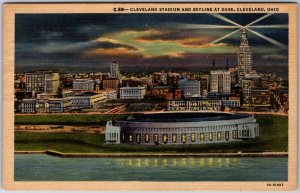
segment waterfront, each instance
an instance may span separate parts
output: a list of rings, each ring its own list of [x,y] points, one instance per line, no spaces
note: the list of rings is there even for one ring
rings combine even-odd
[[[151,158],[63,158],[41,154],[15,154],[15,180],[18,181],[287,181],[287,172],[288,158],[284,157],[242,158]]]

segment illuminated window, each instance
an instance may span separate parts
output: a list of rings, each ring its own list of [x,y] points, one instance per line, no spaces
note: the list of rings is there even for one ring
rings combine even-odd
[[[181,139],[182,143],[185,143],[186,141],[186,134],[181,134]]]
[[[236,130],[233,130],[232,133],[232,138],[235,139],[236,139],[236,134],[237,136]]]
[[[154,134],[153,136],[155,144],[156,142],[157,144],[159,140],[158,139],[158,134]]]
[[[200,135],[200,139],[201,141],[205,141],[205,137],[204,133],[201,133]]]
[[[150,138],[149,134],[145,134],[145,142],[148,143],[150,142]]]
[[[209,140],[212,141],[213,139],[213,132],[209,132]]]
[[[221,132],[217,132],[217,140],[221,140]]]
[[[136,141],[139,145],[141,142],[141,134],[136,134]]]
[[[172,142],[175,143],[177,142],[177,134],[172,134]]]
[[[168,140],[168,134],[163,134],[163,143],[166,144],[167,144]]]
[[[195,133],[192,133],[191,136],[191,142],[195,142]]]
[[[225,131],[225,140],[228,141],[229,139],[229,131]]]
[[[125,142],[126,138],[124,133],[122,133],[121,140],[123,142]]]
[[[133,142],[133,135],[131,134],[129,134],[129,142]]]

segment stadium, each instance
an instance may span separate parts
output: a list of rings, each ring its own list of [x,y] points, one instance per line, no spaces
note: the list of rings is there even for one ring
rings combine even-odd
[[[105,137],[105,142],[110,144],[115,143],[121,143],[137,145],[161,145],[196,144],[221,143],[253,139],[259,135],[259,125],[253,115],[249,114],[214,112],[175,112],[170,113],[140,114],[129,116],[126,120],[113,122],[111,121],[107,122]]]

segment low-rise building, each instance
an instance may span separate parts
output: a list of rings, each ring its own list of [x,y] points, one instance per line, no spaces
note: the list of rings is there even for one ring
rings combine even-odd
[[[252,106],[257,107],[269,107],[271,105],[270,102],[270,90],[268,89],[253,89],[251,93],[252,97],[251,96],[252,102],[251,100]]]
[[[74,92],[70,90],[63,90],[62,93],[62,97],[65,98],[70,97],[74,95]]]
[[[169,72],[167,75],[167,84],[171,86],[177,86],[180,78],[180,74],[179,73]]]
[[[235,108],[240,107],[240,98],[238,97],[230,97],[227,99],[222,99],[222,106],[225,107],[231,107]]]
[[[174,100],[176,99],[167,101],[167,110],[170,111],[220,111],[221,109],[222,103],[220,99],[216,99],[200,98],[188,98],[190,99]]]
[[[103,93],[95,94],[97,93],[90,92],[87,92],[71,97],[72,109],[83,109],[92,108],[96,108],[102,103],[107,102],[107,99],[105,94]]]
[[[74,79],[73,82],[73,90],[89,91],[94,90],[95,85],[95,81],[90,79]]]
[[[168,94],[168,93],[172,92],[172,88],[169,86],[157,86],[153,88],[152,91],[152,95],[156,98],[162,99],[166,99]]]
[[[281,90],[275,90],[274,93],[274,98],[280,106],[284,111],[284,112],[288,112],[289,108],[289,96],[288,98],[289,93],[288,90],[283,90],[279,89]]]
[[[21,106],[21,112],[24,113],[60,113],[69,111],[71,107],[71,99],[69,98],[52,98],[50,99],[23,99],[20,106]]]
[[[112,144],[119,144],[120,142],[120,128],[116,126],[113,126],[112,121],[108,121],[106,125],[105,138],[105,143]]]
[[[35,98],[40,99],[44,99],[55,98],[59,96],[55,93],[41,93],[36,95],[38,96]]]
[[[120,99],[143,99],[145,97],[146,89],[145,87],[139,87],[141,86],[136,87],[132,87],[126,86],[128,87],[121,87],[120,90]]]
[[[52,113],[57,113],[68,112],[71,108],[71,98],[60,98],[58,99],[49,99],[47,102],[47,112]]]
[[[111,79],[104,79],[103,82],[103,89],[106,90],[119,90],[120,80],[115,78],[113,80],[113,78]]]
[[[23,99],[21,103],[21,112],[24,113],[35,113],[37,112],[36,105],[36,99]]]
[[[177,99],[182,99],[182,90],[180,89],[176,89],[175,92],[174,98]]]
[[[105,93],[107,101],[116,100],[117,98],[117,91],[115,90],[107,90]]]
[[[155,74],[154,72],[152,76],[153,82],[155,85],[163,84],[166,85],[167,83],[167,81],[168,73],[164,72],[155,72]]]

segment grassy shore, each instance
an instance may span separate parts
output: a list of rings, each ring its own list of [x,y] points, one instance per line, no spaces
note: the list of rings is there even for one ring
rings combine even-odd
[[[61,114],[45,115],[41,115],[38,114],[34,115],[15,115],[15,124],[18,125],[45,125],[49,124],[50,126],[51,124],[60,125],[105,125],[107,121],[112,120],[119,120],[124,119],[130,115],[128,114],[118,114],[114,115],[102,114],[104,115],[98,114],[100,115],[92,114],[94,115],[88,114]]]
[[[118,145],[103,145],[104,135],[99,134],[81,133],[45,133],[23,132],[15,132],[15,150],[20,151],[37,151],[52,150],[67,153],[98,153],[121,152],[164,152],[197,153],[231,153],[240,151],[247,152],[278,151],[287,151],[288,147],[288,117],[270,115],[255,115],[256,118],[260,125],[260,136],[255,139],[246,141],[226,143],[214,144],[188,145],[164,146],[138,146],[122,144]]]

